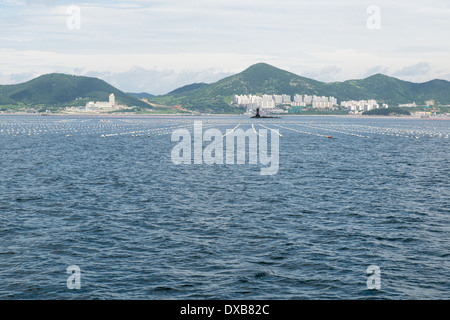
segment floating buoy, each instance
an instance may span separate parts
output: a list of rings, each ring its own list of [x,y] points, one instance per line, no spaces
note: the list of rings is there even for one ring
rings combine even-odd
[[[327,136],[327,138],[334,138],[331,136]]]

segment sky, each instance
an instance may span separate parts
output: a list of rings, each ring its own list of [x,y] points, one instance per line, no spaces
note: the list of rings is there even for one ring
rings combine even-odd
[[[413,82],[424,82],[434,79],[450,80],[450,0],[370,0],[183,0],[114,0],[110,1],[22,0],[0,0],[0,84],[20,83],[44,74],[55,72],[98,77],[126,92],[146,92],[154,94],[164,94],[181,86],[197,82],[210,83],[239,72],[256,63],[264,62],[299,75],[326,82],[360,79],[378,73]]]

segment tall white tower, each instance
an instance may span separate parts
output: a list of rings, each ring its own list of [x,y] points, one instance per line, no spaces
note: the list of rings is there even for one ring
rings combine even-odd
[[[116,102],[115,104],[115,97],[113,93],[112,92],[109,96],[109,103],[111,107],[115,106]]]

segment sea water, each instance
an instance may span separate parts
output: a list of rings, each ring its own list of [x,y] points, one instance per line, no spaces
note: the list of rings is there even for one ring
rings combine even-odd
[[[0,116],[0,299],[450,299],[449,240],[450,180],[449,121],[423,119],[284,116],[278,119],[251,119],[241,116],[101,116]],[[236,127],[279,130],[279,167],[276,174],[261,176],[259,164],[175,164],[170,157],[175,144],[170,135],[179,128],[193,131],[194,121],[201,121],[204,129],[215,128],[225,132]],[[78,289],[68,288],[69,266],[79,267],[81,283]],[[379,267],[379,288],[369,287],[369,266]]]

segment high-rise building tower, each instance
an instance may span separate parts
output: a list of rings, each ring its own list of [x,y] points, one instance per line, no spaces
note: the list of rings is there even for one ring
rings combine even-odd
[[[109,103],[111,107],[115,106],[116,102],[115,104],[115,97],[113,93],[112,92],[109,96]]]

